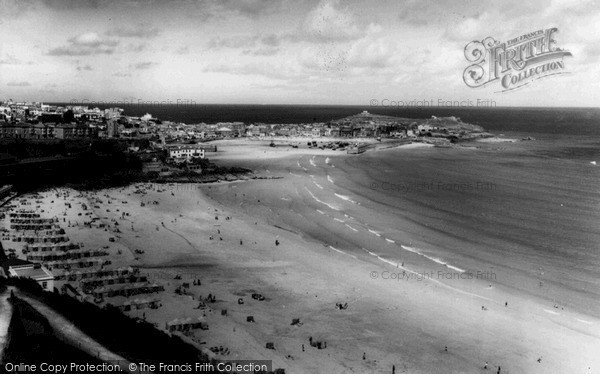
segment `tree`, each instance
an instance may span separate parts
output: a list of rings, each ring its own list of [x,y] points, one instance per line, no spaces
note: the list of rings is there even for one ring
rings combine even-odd
[[[66,123],[70,123],[75,121],[75,119],[73,111],[69,109],[63,113],[63,122]]]

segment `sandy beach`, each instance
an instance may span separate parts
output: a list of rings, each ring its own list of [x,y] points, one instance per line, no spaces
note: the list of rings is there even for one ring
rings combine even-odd
[[[357,198],[339,185],[341,161],[351,156],[339,151],[285,147],[269,147],[267,142],[219,142],[219,152],[207,156],[217,163],[249,167],[282,179],[195,184],[146,184],[86,193],[60,188],[22,199],[23,207],[40,206],[43,217],[57,217],[72,242],[83,243],[85,248],[108,248],[113,266],[138,266],[151,282],[162,284],[166,291],[156,294],[163,307],[126,312],[133,317],[146,318],[160,328],[175,318],[203,317],[210,329],[196,331],[188,337],[201,348],[224,347],[216,356],[225,359],[266,359],[290,373],[391,373],[394,366],[397,373],[473,373],[493,372],[500,366],[503,373],[596,372],[600,366],[597,354],[600,344],[599,319],[574,310],[555,308],[545,300],[501,285],[484,273],[490,269],[471,267],[422,251],[417,235],[409,239],[411,227],[395,228],[385,224],[386,214],[369,201]],[[400,259],[386,255],[385,246],[394,246],[403,251]],[[214,294],[215,302],[208,302],[205,309],[197,309],[200,299]],[[310,346],[310,338],[326,342],[325,350]],[[430,147],[407,146],[393,152],[412,152]],[[175,289],[185,283],[191,284],[186,295],[176,294]],[[467,271],[482,271],[473,279],[460,278]],[[90,226],[82,224],[92,218],[104,225]],[[266,300],[253,300],[252,293],[260,293]],[[120,298],[108,298],[104,302],[121,303]],[[3,242],[5,248],[18,247],[12,242]],[[347,310],[336,307],[336,303],[348,304]],[[274,350],[266,349],[266,343],[274,343]],[[255,322],[246,322],[251,315]]]

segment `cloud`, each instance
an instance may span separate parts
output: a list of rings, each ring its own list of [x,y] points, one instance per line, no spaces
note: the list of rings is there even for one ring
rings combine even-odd
[[[360,27],[356,16],[347,9],[339,6],[339,0],[323,0],[313,9],[308,14],[300,26],[300,31],[295,37],[302,40],[322,42],[333,41],[344,41],[355,40],[363,36],[364,30]],[[294,39],[293,34],[290,38]]]
[[[262,38],[261,41],[263,44],[268,46],[275,47],[279,46],[281,44],[281,40],[280,37],[274,34],[270,34]]]
[[[19,59],[18,60],[15,56],[8,54],[7,54],[5,58],[0,58],[0,65],[30,65],[34,63],[31,61],[23,61]]]
[[[126,38],[136,38],[147,39],[154,38],[160,35],[163,31],[156,27],[148,27],[141,24],[136,26],[121,26],[110,30],[106,32],[106,35],[115,37]]]
[[[274,47],[280,47],[284,42],[297,43],[304,42],[321,44],[350,42],[359,40],[371,34],[380,32],[382,29],[380,25],[368,22],[368,17],[358,17],[346,7],[342,7],[339,0],[323,0],[309,11],[296,28],[280,34],[271,33],[267,34],[220,36],[211,38],[206,45],[207,49],[216,50],[228,48],[233,49],[241,49],[244,55],[257,55],[267,56],[276,54],[279,50]]]
[[[584,51],[586,56],[592,61],[597,61],[600,57],[600,46],[596,44],[597,45],[587,45]]]
[[[284,37],[274,34],[263,35],[261,34],[256,34],[254,35],[235,35],[227,37],[214,37],[209,40],[207,44],[207,48],[214,50],[229,48],[232,49],[244,49],[248,50],[255,46],[260,45],[268,47],[276,47],[280,46]]]
[[[58,12],[71,10],[96,11],[107,9],[115,9],[135,12],[141,9],[170,9],[174,8],[183,9],[186,14],[193,15],[194,18],[203,20],[209,17],[217,17],[224,14],[228,16],[232,14],[251,19],[255,19],[265,15],[274,13],[284,8],[286,4],[279,0],[173,0],[169,1],[159,0],[44,0],[40,3],[33,0],[2,0],[5,1],[13,1],[17,3],[31,4],[30,8],[42,4],[47,8]],[[25,6],[19,4],[20,9]]]
[[[445,32],[444,37],[452,41],[460,41],[466,43],[473,40],[480,40],[488,36],[490,32],[490,24],[495,20],[487,11],[476,16],[463,19],[460,23],[454,25],[450,25]]]
[[[532,1],[512,0],[507,0],[488,4],[484,2],[467,3],[453,2],[447,6],[429,7],[424,11],[428,18],[434,17],[438,20],[434,25],[438,25],[437,29],[445,29],[441,36],[448,41],[466,43],[473,40],[481,40],[489,36],[502,41],[536,30],[557,27],[562,31],[583,26],[587,31],[582,34],[593,35],[598,35],[590,30],[595,23],[586,18],[591,14],[597,14],[592,0],[584,0],[575,2],[562,0],[546,2],[539,0]],[[441,9],[446,10],[447,15],[437,13]],[[532,14],[536,14],[534,18],[530,18]]]
[[[278,0],[218,0],[213,3],[223,10],[232,12],[248,18],[257,18],[263,15],[273,13],[282,8],[285,4]]]
[[[160,65],[159,64],[159,63],[148,61],[143,61],[145,62],[140,62],[131,64],[127,67],[126,71],[122,71],[113,73],[112,75],[119,78],[132,77],[135,72],[135,71],[139,71],[151,69],[152,67]]]
[[[12,81],[7,83],[7,86],[16,87],[27,87],[32,85],[28,82],[24,81]]]
[[[17,17],[26,12],[31,8],[32,8],[36,5],[25,1],[9,0],[4,0],[1,2],[2,6],[2,17],[0,17],[0,22],[4,18],[8,19]]]
[[[456,23],[466,18],[473,17],[485,11],[502,5],[506,3],[508,5],[503,13],[507,13],[512,12],[514,8],[518,8],[518,4],[513,4],[520,0],[504,0],[498,4],[490,4],[483,2],[459,2],[452,0],[439,0],[434,4],[420,0],[406,0],[402,5],[398,15],[398,19],[402,25],[408,25],[414,27],[419,27],[430,26],[438,28],[448,25],[456,26]]]
[[[235,35],[237,36],[225,37],[214,37],[209,40],[207,44],[207,48],[215,50],[226,48],[246,48],[254,46],[259,37],[258,35],[251,36],[247,36]]]
[[[65,10],[78,9],[98,9],[101,4],[105,3],[105,1],[97,0],[43,0],[42,2],[46,7],[57,10],[61,11]]]
[[[375,39],[369,38],[355,42],[350,49],[348,59],[348,64],[353,67],[364,67],[376,69],[386,68],[391,65],[393,57],[397,54],[398,49],[394,42],[383,39]]]
[[[271,79],[288,80],[298,76],[299,73],[292,68],[289,64],[281,65],[277,65],[270,63],[262,63],[235,63],[231,64],[217,63],[213,63],[206,66],[203,70],[204,72],[215,73],[222,73],[236,75],[241,75],[260,76]]]
[[[331,45],[352,42],[366,37],[371,34],[380,32],[383,28],[378,24],[373,22],[370,16],[364,14],[358,15],[350,11],[348,7],[343,7],[340,0],[321,0],[315,7],[310,10],[295,29],[281,35],[270,35],[263,39],[263,43],[267,44],[271,43],[277,45],[283,41],[295,43],[305,42],[316,44],[329,44]]]
[[[424,12],[428,9],[424,2],[413,3],[415,2],[411,2],[406,4],[400,11],[398,17],[399,21],[403,24],[407,24],[413,26],[426,26],[432,22],[432,18]]]
[[[175,50],[176,55],[177,54],[184,55],[190,53],[189,46],[182,46]]]
[[[590,14],[598,12],[598,3],[594,0],[551,0],[547,6],[547,12],[562,15],[586,16]]]
[[[253,50],[251,49],[245,50],[241,53],[245,55],[260,56],[272,56],[278,53],[279,52],[279,48],[259,48]]]
[[[348,49],[344,47],[332,45],[317,45],[306,48],[300,53],[299,60],[302,66],[313,74],[322,75],[329,75],[333,72],[338,72],[347,70],[348,66]]]
[[[143,43],[139,43],[141,44],[128,44],[124,46],[120,49],[123,51],[126,52],[138,53],[143,51],[147,49],[148,45],[149,44]]]
[[[130,68],[136,70],[146,70],[151,68],[154,66],[158,65],[158,63],[147,61],[149,62],[142,62],[129,65]]]
[[[115,40],[104,38],[94,32],[88,32],[69,39],[67,45],[50,49],[47,54],[54,56],[83,56],[101,54],[113,54],[119,42]]]

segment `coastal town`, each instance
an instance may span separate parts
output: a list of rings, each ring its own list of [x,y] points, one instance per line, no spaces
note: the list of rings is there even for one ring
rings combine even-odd
[[[72,156],[74,152],[57,154],[30,154],[11,151],[9,144],[27,143],[50,146],[61,142],[80,143],[84,141],[99,142],[114,141],[125,147],[128,155],[137,157],[142,161],[142,172],[167,176],[179,170],[200,174],[213,170],[216,166],[208,161],[208,153],[218,152],[215,141],[244,139],[270,141],[270,146],[311,147],[327,148],[349,153],[362,153],[368,148],[367,144],[375,142],[407,143],[412,142],[426,142],[441,146],[448,146],[453,143],[489,136],[481,127],[465,123],[455,117],[433,117],[426,119],[411,119],[372,114],[366,111],[344,118],[326,122],[277,124],[229,122],[187,124],[153,117],[149,112],[142,116],[128,116],[122,108],[101,108],[76,105],[51,105],[38,102],[15,102],[8,100],[0,103],[0,168],[4,168],[9,175],[16,166],[22,167],[25,158],[29,167],[37,165],[40,160],[45,164],[64,161],[64,156]],[[84,152],[86,147],[80,147],[77,152]]]
[[[64,106],[43,104],[38,102],[14,102],[10,101],[0,102],[0,138],[33,139],[114,138],[162,140],[168,143],[187,141],[197,141],[201,142],[219,139],[236,138],[302,137],[313,138],[327,137],[336,138],[416,138],[420,136],[429,136],[452,139],[457,138],[469,131],[477,130],[477,126],[470,126],[455,118],[409,119],[372,114],[366,111],[354,116],[327,122],[276,124],[233,122],[186,124],[156,118],[148,113],[140,117],[127,115],[122,108],[110,108],[104,109],[68,105]],[[456,127],[456,123],[463,126]]]

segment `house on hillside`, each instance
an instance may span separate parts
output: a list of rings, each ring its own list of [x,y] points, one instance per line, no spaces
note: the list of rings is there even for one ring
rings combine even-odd
[[[35,264],[28,261],[17,259],[7,260],[7,262],[2,266],[7,268],[8,277],[23,278],[27,278],[35,280],[45,291],[54,292],[54,275],[46,268],[40,264]]]

